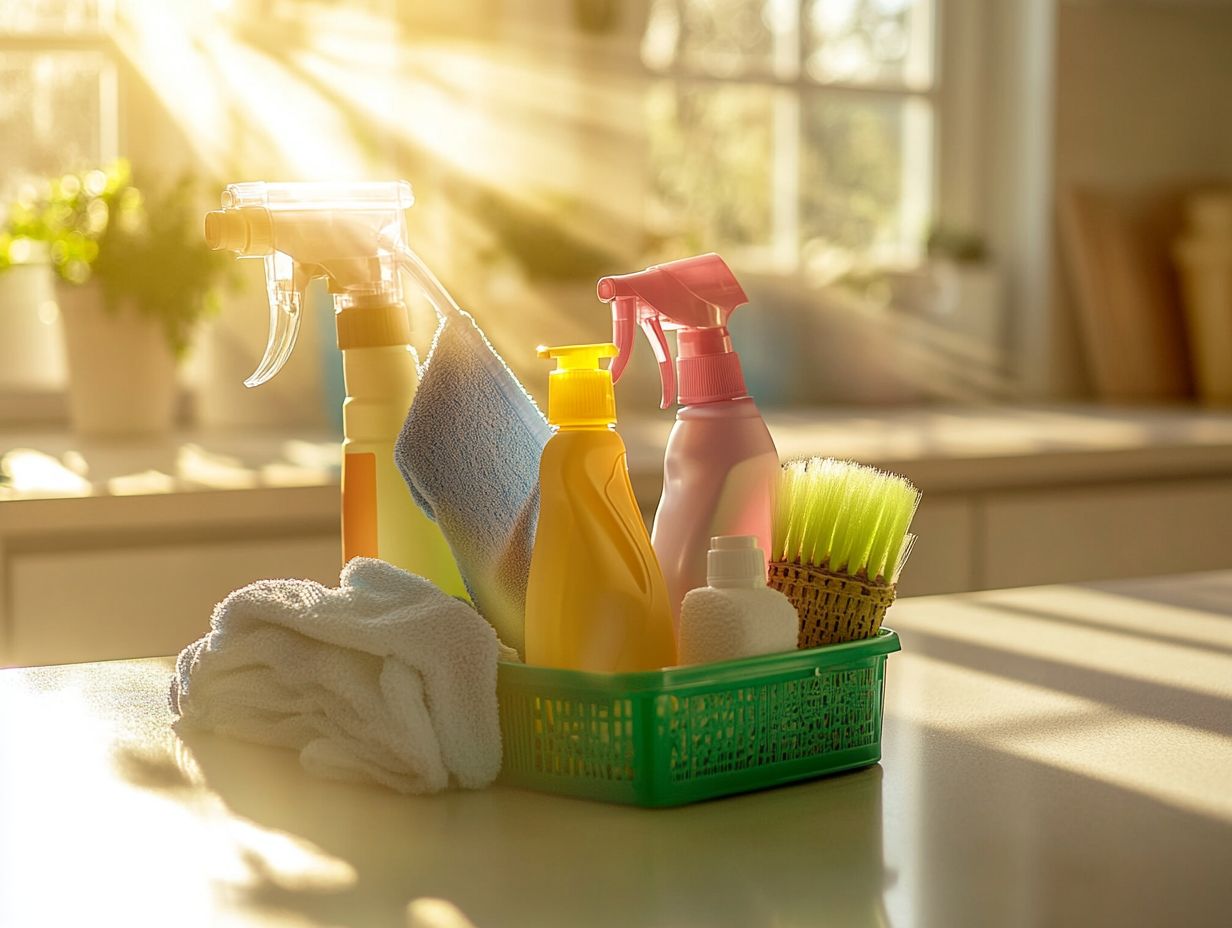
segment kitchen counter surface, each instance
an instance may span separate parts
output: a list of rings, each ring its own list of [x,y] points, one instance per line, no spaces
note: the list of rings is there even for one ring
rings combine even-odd
[[[291,753],[173,729],[165,698],[171,660],[157,659],[0,671],[0,925],[345,925],[463,927],[439,900],[447,900],[479,928],[578,926],[1039,926],[1227,925],[1232,899],[1232,572],[902,600],[887,620],[902,636],[903,652],[888,659],[883,762],[864,771],[675,810],[636,810],[506,789],[418,798],[309,778]]]
[[[782,458],[818,455],[852,459],[906,474],[927,493],[1163,478],[1179,479],[1232,473],[1232,412],[1193,406],[1126,407],[1073,404],[1057,406],[944,406],[771,409],[764,413]],[[158,496],[229,490],[294,490],[336,488],[339,470],[337,438],[324,434],[189,430],[156,441],[82,441],[62,430],[0,432],[0,500],[34,501],[67,497]],[[662,454],[675,415],[670,412],[623,415],[618,427],[628,447],[631,473],[639,498],[653,505],[661,489]],[[336,497],[322,492],[320,499],[336,507]],[[42,518],[54,509],[37,507]]]

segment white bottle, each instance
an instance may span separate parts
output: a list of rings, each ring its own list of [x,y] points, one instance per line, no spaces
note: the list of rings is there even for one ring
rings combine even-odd
[[[687,592],[681,607],[679,633],[679,659],[682,666],[794,650],[797,645],[799,622],[796,610],[784,595],[766,585],[765,558],[754,535],[711,537],[707,561],[707,586]]]

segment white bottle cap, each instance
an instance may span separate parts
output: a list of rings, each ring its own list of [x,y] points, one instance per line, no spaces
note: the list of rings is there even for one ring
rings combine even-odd
[[[715,536],[711,538],[708,556],[708,584],[712,587],[732,587],[757,588],[766,586],[765,559],[764,552],[759,548],[756,536],[746,535],[734,536]]]

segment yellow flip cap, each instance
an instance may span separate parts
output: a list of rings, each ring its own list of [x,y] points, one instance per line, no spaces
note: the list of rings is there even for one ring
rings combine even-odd
[[[600,366],[601,359],[617,357],[618,349],[615,344],[602,343],[551,347],[538,346],[538,357],[556,359],[559,365],[549,376],[548,419],[550,424],[558,426],[606,426],[616,422],[614,388],[610,371]]]

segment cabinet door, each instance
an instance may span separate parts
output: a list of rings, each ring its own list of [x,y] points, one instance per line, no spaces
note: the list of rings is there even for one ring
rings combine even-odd
[[[1154,575],[1232,567],[1232,479],[1027,491],[986,496],[982,524],[984,558],[979,585],[989,588]]]
[[[917,535],[917,542],[898,584],[898,596],[924,595],[967,591],[974,588],[974,509],[970,500],[961,497],[929,496],[926,492],[912,524],[912,532]]]
[[[8,561],[10,605],[6,653],[0,653],[0,665],[26,665],[103,660],[173,654],[207,631],[213,606],[232,590],[259,579],[274,577],[303,577],[336,586],[340,567],[340,547],[335,533],[297,538],[228,541],[61,552],[14,553]]]

